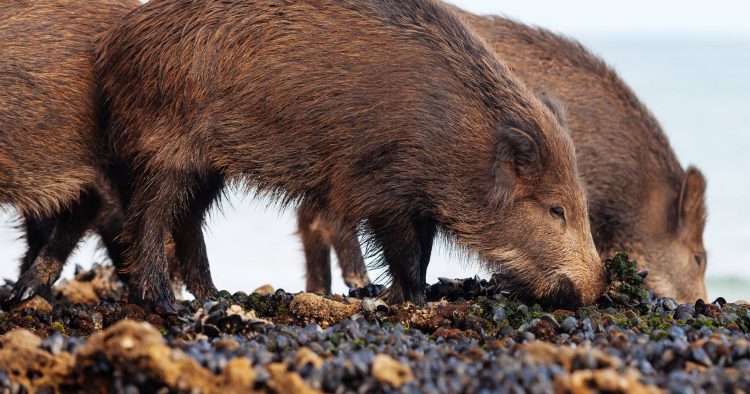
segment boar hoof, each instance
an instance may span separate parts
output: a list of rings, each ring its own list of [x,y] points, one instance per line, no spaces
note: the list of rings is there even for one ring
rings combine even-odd
[[[153,310],[156,314],[163,316],[177,316],[180,312],[186,310],[183,306],[174,302],[167,301],[163,301],[154,305]]]
[[[210,298],[215,297],[218,292],[218,290],[212,282],[204,283],[202,282],[194,283],[186,283],[186,288],[194,297],[199,298]]]
[[[167,297],[160,299],[154,301],[135,296],[135,292],[130,292],[128,302],[131,304],[139,305],[148,312],[157,314],[163,316],[175,316],[186,309],[185,307],[177,303],[174,298],[167,298]]]
[[[46,299],[51,299],[51,289],[48,285],[40,283],[40,280],[35,278],[21,277],[18,282],[14,285],[7,299],[7,302],[13,304],[19,303],[28,299],[35,295],[39,295]]]
[[[405,295],[403,290],[394,285],[383,293],[383,297],[386,303],[390,305],[396,304],[400,304],[406,302],[410,302],[418,306],[423,306],[425,303],[425,298],[424,291],[417,291],[409,292]]]
[[[344,278],[345,285],[351,289],[356,289],[363,288],[371,284],[368,276],[366,275],[362,276],[358,275],[351,275],[353,276],[348,276]]]

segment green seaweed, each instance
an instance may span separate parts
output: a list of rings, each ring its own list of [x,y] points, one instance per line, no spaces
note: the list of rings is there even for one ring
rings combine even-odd
[[[65,327],[63,323],[58,321],[54,321],[56,322],[51,323],[51,327],[52,327],[59,332],[59,333],[64,335],[66,332]]]
[[[637,262],[630,259],[628,253],[624,252],[618,252],[612,258],[605,260],[606,278],[608,286],[600,304],[604,307],[615,306],[624,306],[633,307],[638,305],[652,297],[651,293],[643,287],[644,281],[644,276],[638,270]],[[642,313],[647,311],[639,310]]]

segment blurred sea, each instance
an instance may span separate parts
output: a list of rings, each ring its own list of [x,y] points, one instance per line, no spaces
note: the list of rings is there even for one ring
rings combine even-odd
[[[750,210],[744,205],[750,201],[750,141],[750,41],[738,41],[730,38],[696,39],[688,37],[624,37],[583,35],[577,38],[612,64],[661,121],[683,165],[696,164],[707,175],[709,219],[705,235],[705,243],[709,252],[708,269],[708,286],[711,299],[722,295],[729,300],[750,299]],[[214,281],[220,289],[248,291],[266,283],[292,291],[303,290],[303,257],[300,244],[295,234],[295,220],[292,212],[278,213],[276,207],[232,195],[223,205],[223,213],[213,210],[206,234]],[[17,240],[20,234],[14,229],[10,214],[2,214],[0,226],[0,277],[15,279],[17,262],[23,252],[23,243]],[[438,277],[466,277],[480,272],[479,268],[457,256],[452,256],[442,244],[434,252],[428,275],[430,282]],[[95,251],[96,239],[89,239],[78,251],[64,273],[69,277],[76,262],[85,266],[104,259],[104,253]],[[338,273],[334,271],[334,291],[346,291]]]

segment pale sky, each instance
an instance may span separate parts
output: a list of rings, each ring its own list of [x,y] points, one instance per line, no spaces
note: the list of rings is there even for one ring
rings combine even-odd
[[[720,0],[716,1],[694,0],[634,0],[624,1],[580,0],[445,0],[475,13],[504,15],[532,24],[543,26],[556,31],[569,34],[608,33],[622,33],[633,34],[658,33],[726,35],[741,35],[750,38],[750,0]]]
[[[605,33],[620,33],[635,34],[658,33],[726,35],[741,35],[750,38],[750,1],[740,0],[699,1],[695,0],[640,0],[618,1],[586,0],[553,1],[529,0],[492,1],[482,0],[447,0],[449,2],[476,13],[505,15],[527,23],[543,26],[549,29],[570,34]]]

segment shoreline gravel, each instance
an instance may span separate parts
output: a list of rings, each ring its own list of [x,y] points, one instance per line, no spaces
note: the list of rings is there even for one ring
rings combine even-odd
[[[351,292],[351,297],[288,293],[267,287],[251,294],[220,292],[216,299],[185,301],[180,315],[165,317],[145,313],[140,307],[122,302],[126,293],[108,267],[97,267],[57,286],[52,304],[38,297],[0,313],[0,392],[204,392],[403,392],[407,393],[510,392],[552,393],[626,392],[645,393],[750,392],[750,308],[720,300],[681,305],[668,298],[656,298],[639,287],[644,275],[622,255],[612,268],[610,291],[598,306],[567,311],[520,303],[503,291],[501,280],[443,279],[427,288],[428,305],[387,305],[376,297],[383,289],[375,286]],[[0,297],[10,289],[8,284],[0,287]]]

